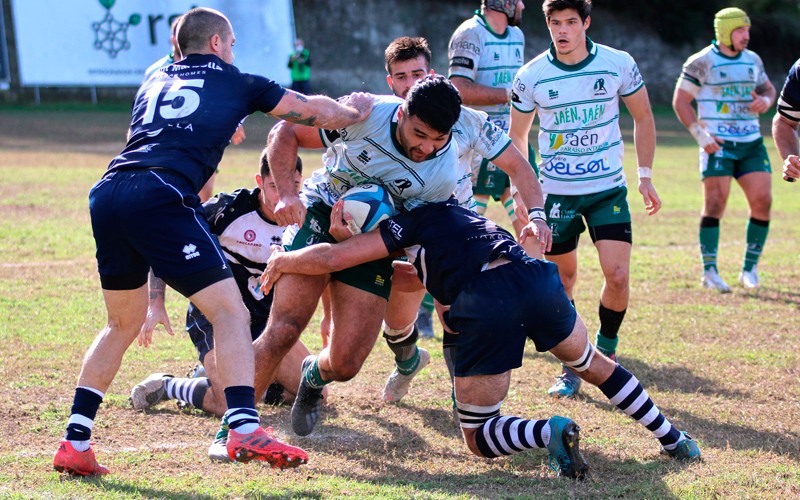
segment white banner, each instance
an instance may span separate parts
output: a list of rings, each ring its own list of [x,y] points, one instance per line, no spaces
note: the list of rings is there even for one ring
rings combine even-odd
[[[21,84],[25,86],[139,86],[145,71],[152,63],[171,52],[170,35],[170,20],[198,5],[198,0],[11,0]],[[234,65],[244,72],[264,75],[284,85],[289,85],[291,81],[287,64],[290,53],[293,49],[294,29],[291,0],[204,0],[201,5],[219,10],[230,19],[236,37]]]

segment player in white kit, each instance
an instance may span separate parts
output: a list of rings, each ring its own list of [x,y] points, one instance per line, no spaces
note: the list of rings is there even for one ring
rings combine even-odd
[[[627,186],[623,166],[623,143],[619,125],[619,100],[623,101],[634,119],[634,140],[639,172],[639,191],[649,214],[654,215],[662,205],[650,178],[656,140],[655,126],[647,92],[635,61],[629,54],[594,42],[585,35],[590,25],[591,0],[544,0],[543,9],[552,40],[550,48],[523,66],[517,75],[513,86],[510,136],[519,150],[525,150],[534,115],[539,114],[540,173],[546,198],[545,211],[553,233],[553,245],[546,258],[557,264],[563,284],[570,299],[577,277],[577,249],[579,236],[587,227],[597,250],[604,279],[599,306],[600,327],[595,340],[598,350],[615,359],[618,333],[628,305],[630,256],[632,245],[631,219],[627,201]],[[562,375],[548,392],[557,397],[571,397],[579,391],[580,379],[565,365]]]

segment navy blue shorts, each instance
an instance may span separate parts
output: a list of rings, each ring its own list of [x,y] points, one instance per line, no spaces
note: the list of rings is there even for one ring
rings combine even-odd
[[[191,302],[187,311],[186,320],[186,330],[197,350],[199,362],[204,363],[205,355],[214,348],[213,326],[197,307]],[[252,340],[254,341],[259,337],[266,327],[269,315],[255,314],[250,310],[251,320],[250,327]]]
[[[567,338],[575,327],[577,315],[565,292],[559,277],[557,266],[553,263],[534,259],[527,259],[523,261],[517,261],[483,272],[460,292],[449,311],[447,323],[459,333],[456,337],[455,375],[461,377],[480,375],[496,375],[521,366],[526,339],[531,339],[539,352],[548,351]]]
[[[204,216],[202,206],[188,179],[164,169],[113,171],[102,178],[90,191],[89,202],[92,227],[96,245],[96,254],[102,287],[108,290],[131,290],[146,284],[149,269],[173,288],[187,297],[221,280],[233,277],[216,236],[212,235]]]

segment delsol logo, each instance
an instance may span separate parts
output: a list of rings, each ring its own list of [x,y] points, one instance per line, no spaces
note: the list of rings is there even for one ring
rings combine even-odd
[[[137,14],[133,14],[128,18],[127,22],[121,22],[113,17],[111,10],[116,0],[97,0],[106,10],[105,16],[101,21],[92,23],[92,28],[95,33],[95,39],[94,43],[95,49],[105,51],[112,60],[117,57],[118,53],[124,50],[129,50],[131,46],[127,36],[127,31],[129,27],[138,25],[141,21],[141,15]]]

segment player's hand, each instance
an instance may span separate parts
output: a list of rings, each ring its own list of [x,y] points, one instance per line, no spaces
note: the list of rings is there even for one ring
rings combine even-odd
[[[163,301],[150,301],[146,318],[137,337],[139,346],[144,347],[148,347],[152,342],[152,336],[154,330],[158,324],[162,324],[169,335],[174,335]]]
[[[348,222],[352,222],[353,219],[351,214],[343,210],[344,200],[340,199],[333,205],[331,213],[329,233],[338,243],[348,239],[353,236],[353,233],[349,227]]]
[[[695,139],[700,147],[708,154],[713,154],[721,150],[721,146],[719,146],[725,142],[721,139],[711,134],[702,122],[698,121],[689,125],[688,130]]]
[[[533,221],[528,223],[523,229],[520,236],[520,244],[525,243],[530,238],[535,238],[539,243],[542,254],[543,253],[550,251],[552,246],[552,231],[545,221],[540,219],[536,219]]]
[[[239,125],[230,140],[233,145],[238,145],[242,143],[246,138],[245,131],[243,125]]]
[[[358,114],[356,121],[359,122],[365,120],[370,115],[374,102],[372,95],[362,92],[355,92],[339,99],[340,103],[351,108],[355,109]]]
[[[644,177],[639,180],[638,189],[643,198],[645,208],[649,215],[655,215],[660,210],[662,203],[650,178]]]
[[[268,295],[275,283],[279,280],[282,275],[282,272],[277,271],[278,263],[284,252],[283,246],[275,245],[271,246],[272,253],[267,263],[266,267],[259,280],[261,283],[261,290],[264,295]]]
[[[770,100],[768,97],[757,94],[754,89],[751,93],[753,100],[748,107],[752,111],[756,113],[760,114],[764,113],[769,110],[770,106]]]
[[[307,210],[297,194],[291,196],[281,197],[275,207],[274,213],[276,222],[279,226],[288,226],[294,224],[303,225]]]
[[[795,182],[800,176],[800,158],[796,155],[790,155],[784,160],[783,169],[783,179],[790,182]]]

